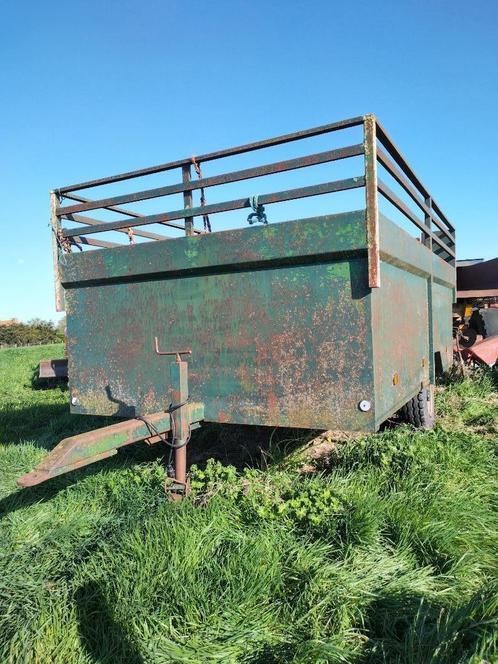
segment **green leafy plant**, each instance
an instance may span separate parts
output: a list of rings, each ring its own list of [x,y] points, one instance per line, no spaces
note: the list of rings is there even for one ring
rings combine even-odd
[[[236,468],[230,465],[224,465],[220,462],[212,458],[208,460],[204,469],[199,468],[197,465],[193,464],[190,468],[189,474],[191,491],[194,496],[205,495],[212,495],[221,491],[225,495],[239,492],[239,480]]]

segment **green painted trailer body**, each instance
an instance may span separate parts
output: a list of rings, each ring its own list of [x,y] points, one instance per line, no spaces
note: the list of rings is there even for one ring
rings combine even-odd
[[[423,387],[434,381],[434,357],[437,352],[445,368],[451,360],[451,308],[454,285],[454,268],[387,218],[379,216],[380,288],[369,287],[367,210],[339,214],[80,253],[66,254],[59,268],[65,296],[72,413],[133,417],[164,410],[171,390],[168,359],[154,353],[154,337],[167,350],[192,349],[189,365],[189,388],[191,399],[204,404],[205,421],[261,425],[361,431],[374,431]],[[371,402],[370,410],[360,410],[361,401]]]
[[[19,486],[32,486],[116,454],[119,448],[140,441],[169,445],[168,489],[176,498],[188,491],[186,447],[192,431],[203,421],[252,425],[372,432],[410,400],[411,420],[420,427],[433,424],[431,390],[420,391],[435,383],[436,367],[448,369],[452,353],[452,304],[455,292],[455,231],[437,203],[407,163],[375,116],[365,115],[240,146],[68,186],[51,192],[52,243],[57,311],[66,310],[68,370],[72,413],[126,418],[120,422],[61,441],[34,470],[18,479]],[[318,138],[326,139],[326,150],[204,177],[200,166],[266,149]],[[254,195],[252,180],[320,166],[330,180],[329,164],[352,158],[362,171],[355,176],[300,186],[308,180],[291,179],[292,188]],[[319,205],[316,198],[343,192],[349,197],[361,192],[353,211],[329,214],[334,208]],[[181,194],[183,207],[152,213],[149,205],[132,210],[125,206],[168,197]],[[160,187],[116,193],[115,184],[160,174]],[[207,204],[205,190],[239,183],[241,197]],[[281,219],[293,218],[288,204],[303,198],[304,218],[267,224],[280,204],[285,206]],[[362,131],[360,142],[344,147],[330,145],[331,135],[342,130]],[[210,216],[229,212],[229,230],[212,230]],[[379,198],[412,232],[379,212]],[[93,212],[121,217],[107,221],[88,215]],[[163,174],[179,172],[173,185],[162,180]],[[124,234],[130,245],[115,243]],[[194,193],[200,192],[200,206],[194,202]],[[203,228],[194,225],[202,218]]]

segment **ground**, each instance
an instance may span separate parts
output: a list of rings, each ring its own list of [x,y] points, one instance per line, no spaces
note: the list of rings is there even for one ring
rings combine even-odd
[[[378,435],[356,438],[332,435],[315,443],[291,432],[209,427],[193,439],[192,497],[180,504],[168,502],[162,490],[164,475],[160,448],[137,445],[114,458],[29,490],[16,489],[15,478],[31,469],[62,437],[101,425],[99,419],[69,416],[67,389],[40,390],[32,376],[38,360],[62,355],[62,345],[0,351],[0,663],[44,664],[283,663],[459,663],[498,662],[497,485],[498,394],[493,374],[480,373],[464,380],[447,381],[437,389],[438,427],[432,432],[416,432],[406,426],[388,426]],[[223,464],[205,458],[223,452]]]

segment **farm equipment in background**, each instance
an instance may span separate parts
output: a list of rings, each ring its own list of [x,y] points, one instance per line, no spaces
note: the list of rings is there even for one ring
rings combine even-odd
[[[68,362],[67,358],[43,360],[39,363],[38,375],[39,379],[47,380],[49,386],[54,385],[58,382],[68,380]]]
[[[485,261],[480,259],[457,261],[457,300],[453,308],[453,320],[456,349],[464,351],[464,358],[469,358],[483,364],[494,366],[498,357],[498,258]]]
[[[42,381],[47,388],[52,388],[62,383],[66,383],[68,380],[68,370],[67,345],[67,337],[64,333],[64,358],[41,360],[38,367],[38,382]]]
[[[30,486],[116,454],[118,448],[142,440],[168,446],[169,488],[175,496],[186,493],[187,446],[191,433],[202,421],[283,427],[374,432],[387,418],[400,411],[415,425],[429,429],[434,422],[433,395],[436,367],[448,368],[452,361],[451,311],[455,282],[455,234],[453,226],[374,116],[366,115],[258,142],[61,188],[51,193],[52,228],[57,310],[66,309],[70,404],[73,413],[129,418],[116,424],[64,440],[49,452],[38,468],[17,480],[20,486]],[[351,178],[321,182],[255,195],[249,180],[329,164],[346,159],[361,160],[361,171]],[[214,161],[301,142],[318,136],[327,141],[327,150],[206,177],[200,169]],[[177,183],[116,195],[114,184],[179,169]],[[347,191],[346,202],[355,190],[363,191],[351,211],[317,214],[317,196]],[[120,206],[181,194],[184,207],[168,212],[135,211]],[[278,209],[265,207],[311,198],[306,217],[275,223]],[[241,198],[207,204],[204,189],[240,182]],[[331,148],[329,135],[346,130],[360,134],[357,144]],[[379,201],[402,217],[418,237],[411,235],[379,211]],[[231,212],[232,230],[211,232],[214,214]],[[102,221],[87,214],[97,209],[120,216],[112,221]],[[109,240],[110,232],[125,235],[126,246]],[[412,201],[408,206],[392,188],[392,184]],[[98,190],[110,184],[113,194],[101,195]],[[378,165],[383,171],[391,186],[377,176]],[[97,190],[90,199],[80,193],[86,189]],[[194,218],[203,218],[203,229],[194,227]],[[200,205],[194,205],[193,193],[200,191]],[[67,220],[81,226],[66,228]]]

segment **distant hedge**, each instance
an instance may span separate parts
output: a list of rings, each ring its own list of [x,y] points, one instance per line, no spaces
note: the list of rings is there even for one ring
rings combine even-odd
[[[39,319],[34,319],[26,323],[19,323],[0,327],[0,347],[25,346],[53,343],[64,341],[64,329],[62,325],[57,326],[51,321],[46,321]]]

